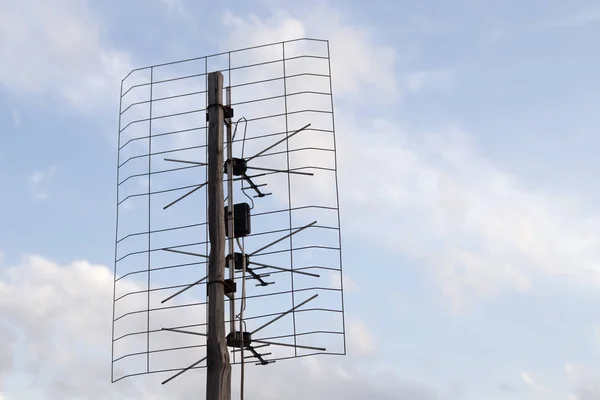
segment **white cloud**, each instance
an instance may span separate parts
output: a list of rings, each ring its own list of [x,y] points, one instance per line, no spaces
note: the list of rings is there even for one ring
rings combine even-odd
[[[360,290],[360,285],[354,281],[351,277],[345,274],[344,273],[343,279],[344,291],[347,292],[354,292]]]
[[[159,0],[160,4],[161,3],[178,16],[184,19],[191,19],[190,15],[187,10],[182,0]]]
[[[53,178],[56,174],[58,170],[56,166],[52,166],[47,169],[33,172],[29,177],[30,193],[35,199],[40,201],[48,199],[49,195],[45,189],[44,191],[44,187],[47,181]]]
[[[416,93],[428,90],[434,90],[438,89],[443,90],[447,90],[453,88],[455,77],[451,70],[433,70],[431,71],[421,71],[409,74],[405,79],[405,85],[410,92]]]
[[[568,363],[564,365],[564,369],[568,382],[572,388],[572,392],[570,395],[573,400],[595,400],[600,398],[600,374],[596,371],[585,366]]]
[[[600,215],[580,212],[579,200],[571,195],[536,191],[489,160],[460,128],[452,127],[435,132],[407,132],[398,121],[382,119],[366,120],[342,103],[336,110],[336,123],[341,205],[344,215],[344,227],[375,242],[386,244],[395,251],[432,267],[441,289],[452,307],[459,308],[473,300],[492,296],[503,290],[527,290],[539,275],[568,276],[585,284],[597,283],[600,258],[600,236],[595,229]],[[340,72],[334,75],[334,96],[350,97],[356,88],[350,82],[358,84],[365,102],[378,102],[379,94],[362,90],[383,81],[394,82],[394,51],[374,43],[366,31],[344,24],[338,12],[327,14],[328,24],[314,16],[301,20],[282,12],[264,20],[254,16],[243,18],[227,13],[223,21],[230,29],[229,43],[257,44],[321,33],[323,37],[332,39],[332,48],[339,46],[331,62]],[[431,88],[447,88],[454,83],[450,70],[410,73],[403,84],[413,92]],[[306,181],[300,197],[317,197],[332,186],[331,182]],[[362,54],[365,58],[378,60],[377,66],[355,66],[352,62]],[[297,163],[313,164],[327,157],[311,155]],[[301,144],[322,146],[321,139],[307,137]],[[355,38],[340,45],[339,35]],[[390,225],[403,227],[390,234]]]
[[[229,30],[229,38],[227,45],[230,49],[307,37],[313,37],[330,40],[331,50],[331,64],[335,94],[349,99],[365,100],[364,88],[378,92],[378,96],[395,97],[398,93],[398,84],[394,69],[397,55],[393,47],[375,43],[368,29],[346,23],[342,14],[337,10],[321,5],[304,18],[300,19],[284,11],[275,12],[268,18],[261,19],[254,15],[241,17],[229,12],[225,13],[223,23]]]
[[[529,372],[525,371],[521,371],[520,376],[524,383],[531,388],[535,390],[539,390],[540,388],[539,384],[536,382]]]
[[[361,216],[346,220],[345,226],[374,240],[383,242],[396,251],[433,267],[441,288],[455,306],[463,305],[470,299],[486,297],[505,289],[527,290],[538,275],[568,276],[585,284],[596,284],[600,254],[598,247],[600,237],[595,229],[599,215],[580,212],[577,197],[535,191],[504,171],[480,153],[464,133],[457,129],[431,134],[409,134],[389,121],[378,121],[362,126],[351,114],[338,117],[339,166],[342,195],[342,208],[346,215]],[[384,235],[390,224],[403,227],[393,235]]]
[[[111,304],[113,277],[108,268],[79,261],[63,266],[38,256],[26,256],[20,264],[0,269],[0,322],[9,324],[16,334],[0,341],[0,354],[12,354],[13,366],[9,369],[0,367],[0,380],[7,384],[5,394],[11,398],[37,399],[40,392],[49,398],[124,399],[145,399],[188,398],[203,392],[204,371],[193,371],[183,375],[174,384],[160,385],[163,376],[155,375],[135,377],[111,385],[109,372]],[[331,398],[361,399],[365,398],[394,399],[403,394],[407,400],[424,400],[437,398],[432,390],[404,382],[393,371],[362,372],[349,356],[286,361],[264,368],[251,365],[246,369],[247,378],[246,385],[248,398],[274,399],[278,398],[323,400]],[[234,393],[239,389],[239,373],[234,369]],[[36,381],[35,390],[19,382]]]
[[[347,336],[349,351],[351,353],[355,352],[360,355],[364,356],[369,355],[375,355],[377,348],[375,340],[363,323],[357,320],[353,320],[348,322],[347,323]]]
[[[338,106],[336,120],[342,209],[346,216],[355,216],[344,223],[345,227],[376,242],[386,244],[395,251],[430,266],[451,306],[458,308],[473,300],[492,296],[503,290],[527,290],[539,275],[568,276],[586,284],[598,281],[599,245],[600,237],[595,231],[599,216],[580,213],[577,199],[557,193],[537,192],[486,158],[460,129],[452,127],[435,133],[407,132],[394,120],[364,120],[351,110]],[[281,11],[264,20],[255,16],[240,17],[228,12],[222,19],[229,32],[225,45],[230,48],[270,42],[321,33],[332,40],[334,76],[334,95],[351,96],[358,90],[379,84],[381,76],[395,88],[401,86],[395,78],[395,53],[391,48],[373,43],[367,31],[345,24],[338,13],[327,14],[328,24],[323,24],[322,17],[312,16],[301,20]],[[452,84],[452,74],[447,71],[427,71],[409,75],[403,85],[416,92],[429,88],[442,88]],[[310,181],[300,195],[321,195],[330,184]],[[354,65],[354,59],[378,59],[377,65]],[[363,92],[362,100],[372,103],[380,96]],[[390,223],[403,228],[388,236]],[[303,145],[322,144],[314,138],[304,140]],[[319,157],[310,155],[305,164],[317,162]],[[341,36],[354,39],[342,41]]]
[[[6,38],[0,42],[0,54],[3,61],[0,65],[0,85],[16,91],[30,93],[56,93],[61,95],[73,105],[84,110],[88,110],[105,106],[108,98],[113,98],[118,91],[120,79],[130,68],[128,55],[122,51],[111,47],[103,37],[101,25],[92,10],[88,9],[88,2],[69,0],[58,0],[51,3],[32,0],[0,2],[0,37]]]
[[[529,389],[532,399],[555,400],[597,400],[600,396],[600,373],[592,368],[582,365],[570,363],[565,363],[562,370],[552,371],[552,379],[547,375],[551,370],[538,370],[535,374],[531,371],[522,370],[519,374],[522,381]],[[507,387],[512,393],[517,389],[506,385],[502,385]],[[554,372],[559,372],[555,376]]]
[[[9,371],[13,368],[12,351],[14,351],[12,344],[15,339],[15,335],[13,331],[7,326],[0,321],[0,376]]]
[[[340,274],[336,272],[329,272],[329,287],[338,289],[342,288],[342,283],[343,283],[343,289],[345,293],[355,292],[360,290],[360,286],[350,277],[346,274],[343,274],[342,278],[343,282],[340,283]]]

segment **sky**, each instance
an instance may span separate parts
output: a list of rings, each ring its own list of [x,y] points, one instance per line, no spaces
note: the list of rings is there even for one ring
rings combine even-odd
[[[246,398],[454,400],[502,399],[587,400],[600,398],[600,278],[600,212],[595,174],[600,118],[594,111],[600,101],[596,39],[600,31],[600,8],[596,1],[401,1],[341,2],[232,1],[225,5],[181,0],[75,1],[0,0],[0,227],[0,399],[154,399],[187,398],[204,393],[204,370],[194,371],[163,387],[157,374],[110,383],[110,354],[115,236],[117,140],[120,82],[134,68],[258,44],[305,37],[329,39],[331,50],[343,244],[347,355],[283,361],[265,369],[248,368]],[[233,396],[239,396],[239,371],[234,368]]]

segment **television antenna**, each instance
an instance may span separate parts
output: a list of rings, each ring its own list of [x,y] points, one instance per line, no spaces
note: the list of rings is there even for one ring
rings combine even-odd
[[[231,399],[231,365],[240,365],[242,399],[246,364],[269,365],[279,360],[319,354],[342,354],[346,353],[342,280],[341,239],[329,43],[318,39],[297,39],[137,69],[122,79],[117,177],[117,223],[113,307],[112,382],[143,374],[164,373],[163,385],[194,369],[207,368],[207,400]]]

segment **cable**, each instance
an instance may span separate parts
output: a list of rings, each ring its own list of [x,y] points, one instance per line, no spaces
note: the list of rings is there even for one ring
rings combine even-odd
[[[232,136],[232,140],[236,138],[235,137],[237,130],[239,122],[241,122],[243,119],[245,122],[244,135],[244,139],[246,135],[247,125],[248,121],[247,120],[245,117],[241,117],[235,124],[234,131]]]
[[[246,120],[245,126],[243,139],[242,144],[242,149],[241,154],[242,160],[244,157],[244,150],[246,138],[247,128],[248,123],[246,119],[244,118],[245,122]],[[237,123],[236,125],[236,130],[237,128]]]
[[[240,334],[243,342],[243,336],[244,328],[243,313],[246,307],[246,264],[244,246],[240,239],[236,237],[237,244],[241,251],[242,255],[242,290],[240,310],[239,314],[237,316],[240,322]],[[244,346],[242,346],[241,353],[241,367],[240,398],[242,400],[244,400],[244,382],[245,378],[244,361]]]
[[[245,300],[246,294],[246,284],[245,286],[246,280],[246,266],[245,253],[243,243],[241,243],[239,238],[236,238],[237,244],[241,251],[242,257],[242,293],[240,313],[236,316],[241,320],[243,319],[243,312],[246,308],[246,304]],[[240,330],[242,327],[240,324]],[[243,237],[242,240],[243,242]]]
[[[242,290],[240,308],[240,313],[236,316],[239,320],[239,332],[242,342],[241,354],[240,395],[240,400],[244,400],[244,391],[245,371],[244,352],[245,346],[243,342],[245,327],[245,323],[243,319],[243,313],[246,307],[246,264],[244,247],[243,242],[243,237],[241,243],[239,238],[235,238],[242,255]],[[242,142],[242,153],[241,157],[243,158],[248,122],[245,117],[241,117],[235,124],[232,140],[235,139],[239,123],[243,120],[245,121],[243,141]],[[242,184],[242,191],[246,197],[250,199],[252,205],[251,209],[254,209],[254,201],[244,190]]]
[[[235,131],[237,131],[237,125],[242,119],[243,118],[245,120],[244,137],[243,135],[242,146],[241,157],[243,160],[244,156],[244,151],[246,138],[248,121],[243,116],[236,124],[235,130],[234,133],[234,138],[235,136]],[[243,183],[242,185],[242,189],[241,189],[244,195],[250,200],[252,204],[250,209],[252,210],[254,207],[254,202],[253,198],[248,195],[243,187]]]
[[[252,204],[250,208],[251,211],[254,207],[254,202],[253,198],[248,195],[245,190],[248,190],[243,188],[241,189],[244,195],[250,200]]]

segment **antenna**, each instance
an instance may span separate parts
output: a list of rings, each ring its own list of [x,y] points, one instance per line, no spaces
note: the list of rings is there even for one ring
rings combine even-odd
[[[117,178],[117,209],[113,309],[112,383],[146,374],[161,374],[160,383],[176,386],[178,377],[206,367],[207,399],[231,399],[232,366],[239,366],[242,400],[246,364],[265,366],[287,359],[316,355],[342,355],[346,354],[342,281],[342,262],[335,134],[328,40],[298,39],[131,70],[121,83]]]

